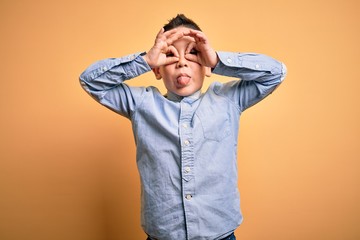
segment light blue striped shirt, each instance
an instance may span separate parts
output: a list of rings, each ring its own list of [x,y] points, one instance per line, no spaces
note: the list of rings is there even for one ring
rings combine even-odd
[[[180,97],[169,92],[164,96],[154,87],[130,87],[123,82],[134,78],[151,70],[139,53],[123,57],[99,61],[90,66],[80,77],[82,87],[98,102],[131,120],[137,149],[137,163],[141,181],[141,221],[143,229],[152,239],[167,240],[209,240],[220,239],[231,233],[239,226],[243,219],[240,208],[240,198],[238,189],[237,160],[239,117],[244,110],[260,101],[272,92],[284,79],[286,72],[285,65],[265,55],[246,53],[217,52],[220,60],[212,73],[233,77],[237,79],[226,83],[213,82],[204,93],[199,91],[188,97]]]

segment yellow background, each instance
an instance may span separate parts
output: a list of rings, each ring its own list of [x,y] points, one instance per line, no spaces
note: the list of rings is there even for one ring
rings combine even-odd
[[[140,51],[148,51],[159,28],[177,13],[184,13],[198,22],[216,50],[264,53],[285,62],[288,68],[288,75],[283,85],[267,99],[243,113],[239,138],[239,183],[245,220],[236,233],[239,240],[261,240],[265,239],[288,240],[351,240],[360,239],[359,175],[360,111],[359,79],[360,35],[360,2],[355,0],[259,0],[255,1],[231,0],[225,1],[193,0],[174,1],[66,0],[60,1],[42,0],[1,0],[0,5],[0,74],[1,78],[0,157],[0,240],[140,240],[146,238],[140,227],[139,178],[135,161],[135,149],[130,122],[96,103],[82,90],[78,82],[78,76],[88,65],[97,60],[110,57],[117,57]],[[155,85],[161,88],[161,82],[155,81],[151,72],[133,81],[133,85]],[[213,75],[206,84],[215,79],[226,80]]]

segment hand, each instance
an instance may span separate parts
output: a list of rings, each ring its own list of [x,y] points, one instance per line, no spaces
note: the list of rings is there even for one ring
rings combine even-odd
[[[184,36],[189,36],[194,38],[195,42],[189,44],[186,51],[186,55],[185,56],[188,60],[197,62],[202,65],[208,67],[214,68],[217,64],[219,60],[219,59],[215,51],[210,45],[209,41],[205,34],[203,32],[191,29],[190,28],[188,33],[183,33],[186,35]]]
[[[176,28],[166,32],[165,33],[163,27],[159,32],[156,37],[154,46],[152,47],[144,57],[145,60],[151,68],[161,67],[159,66],[171,64],[177,62],[179,59],[179,55],[176,49],[172,44],[177,40],[183,37],[186,32],[182,31],[178,31]]]

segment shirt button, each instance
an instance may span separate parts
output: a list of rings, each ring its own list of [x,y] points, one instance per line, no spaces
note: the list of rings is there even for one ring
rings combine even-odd
[[[187,128],[187,124],[183,123],[185,124],[182,124],[183,128]]]
[[[227,61],[228,63],[232,63],[232,59],[230,58],[228,58]]]
[[[193,197],[189,194],[187,196],[186,194],[186,199],[189,200]]]
[[[185,145],[189,145],[191,143],[187,140],[185,140],[184,143]]]
[[[190,167],[185,167],[184,169],[186,173],[189,173],[191,171]]]
[[[259,69],[260,67],[259,63],[258,65],[257,63],[255,66],[256,69]]]

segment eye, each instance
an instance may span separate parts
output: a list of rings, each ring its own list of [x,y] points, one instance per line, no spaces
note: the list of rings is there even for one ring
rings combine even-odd
[[[198,51],[194,48],[188,53],[195,55],[197,55]]]

